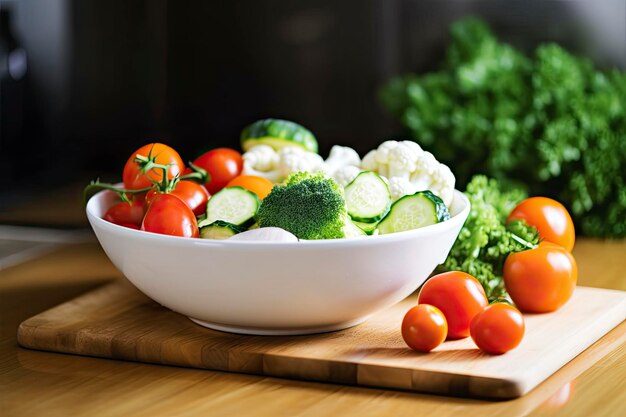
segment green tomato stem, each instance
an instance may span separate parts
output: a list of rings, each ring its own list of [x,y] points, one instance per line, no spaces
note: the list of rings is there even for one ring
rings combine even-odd
[[[87,185],[83,191],[83,200],[85,205],[90,198],[98,192],[104,190],[108,190],[116,192],[124,202],[131,202],[128,198],[128,194],[136,194],[143,193],[149,191],[152,187],[134,190],[129,189],[121,188],[109,183],[103,183],[96,180]]]
[[[201,184],[207,184],[211,179],[211,175],[204,169],[196,165],[189,161],[189,167],[192,171],[191,173],[183,175],[180,180],[191,180],[197,182]]]

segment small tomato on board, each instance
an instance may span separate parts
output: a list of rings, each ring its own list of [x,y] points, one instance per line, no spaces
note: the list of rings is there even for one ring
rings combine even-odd
[[[192,181],[186,180],[182,180],[177,183],[175,188],[169,193],[178,197],[189,206],[196,216],[200,216],[206,212],[207,204],[210,195],[204,186]],[[150,204],[154,197],[160,193],[155,188],[147,192],[146,199],[147,204]]]
[[[274,185],[273,183],[264,177],[248,175],[239,175],[227,183],[226,187],[239,186],[248,190],[254,193],[262,200],[269,194],[272,189]]]
[[[192,161],[193,165],[203,169],[210,175],[209,181],[205,185],[210,194],[213,195],[226,186],[228,182],[239,175],[243,168],[243,160],[241,154],[236,150],[228,148],[218,148],[207,152]]]
[[[578,272],[576,261],[570,252],[563,247],[549,242],[541,242],[538,247],[509,255],[504,264],[503,276],[506,289],[514,303],[521,311],[535,313],[543,313],[555,311],[567,302],[571,296],[576,286]]]
[[[472,319],[470,326],[470,333],[473,340],[480,349],[491,354],[502,354],[511,350],[518,346],[523,338],[525,329],[525,325],[523,317],[519,310],[509,304],[501,303],[495,303],[486,307]]]
[[[153,159],[153,163],[164,165],[169,165],[167,169],[167,177],[170,179],[182,173],[185,168],[184,164],[179,154],[172,148],[164,144],[158,143],[151,143],[143,146],[131,154],[124,167],[123,172],[123,182],[126,189],[133,190],[137,190],[152,187],[153,182],[160,182],[163,178],[163,170],[159,168],[153,168],[144,172],[140,163],[135,160],[138,155],[149,159]]]
[[[443,313],[437,308],[431,305],[425,304],[419,304],[408,311],[403,319],[401,329],[402,336],[405,342],[411,349],[419,351],[428,352],[440,345],[446,339],[448,331],[448,327],[446,319]]]
[[[528,224],[537,228],[541,239],[560,245],[570,252],[572,251],[575,241],[575,231],[573,222],[570,215],[565,207],[557,201],[546,197],[532,197],[524,200],[517,205],[508,216],[507,221],[518,219],[522,219]]]
[[[426,281],[419,293],[418,304],[430,304],[441,310],[445,316],[448,324],[448,339],[455,339],[467,337],[470,333],[469,329],[471,321],[488,303],[483,287],[475,278],[465,272],[457,271],[451,271],[434,276]]]
[[[188,205],[179,198],[170,194],[156,194],[151,201],[142,223],[141,230],[155,233],[186,237],[199,237],[199,231],[196,217]]]
[[[105,212],[103,219],[115,224],[127,227],[138,229],[141,225],[145,212],[145,204],[143,196],[137,196],[130,202],[121,202],[114,205]]]

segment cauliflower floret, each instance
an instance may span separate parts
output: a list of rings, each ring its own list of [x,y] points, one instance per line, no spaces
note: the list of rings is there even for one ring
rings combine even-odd
[[[429,189],[429,187],[432,182],[432,177],[437,173],[440,164],[430,152],[422,152],[422,153],[419,159],[418,168],[410,174],[410,181],[420,190],[424,190]]]
[[[332,177],[338,184],[344,187],[346,186],[356,178],[361,171],[361,169],[357,166],[348,165],[338,169],[333,172]]]
[[[371,150],[371,151],[367,153],[363,159],[361,164],[361,168],[364,170],[377,172],[378,166],[376,159],[377,150]]]
[[[325,171],[329,176],[333,176],[336,171],[347,166],[359,167],[361,164],[361,158],[355,150],[349,147],[335,145],[331,149],[328,157],[325,161]]]
[[[407,145],[405,142],[399,142],[397,146],[390,151],[388,157],[388,178],[399,177],[409,179],[412,172],[414,172],[418,167],[417,163],[422,153],[416,153],[412,147]]]
[[[293,173],[300,172],[304,172],[315,173],[320,171],[324,171],[324,160],[320,155],[305,150],[300,147],[292,146],[288,146],[280,149],[278,153],[280,174],[283,178],[288,176]]]
[[[247,175],[254,175],[264,177],[274,183],[278,183],[291,174],[304,171],[313,173],[324,170],[324,160],[317,154],[313,152],[307,151],[298,146],[287,146],[282,148],[277,152],[271,147],[267,145],[256,145],[243,154],[243,167],[242,174]]]
[[[417,142],[411,141],[402,141],[403,144],[411,149],[412,151],[413,152],[419,155],[420,154],[425,151],[423,151],[423,150]]]
[[[383,176],[389,177],[389,167],[391,151],[398,146],[398,141],[385,141],[378,147],[374,156],[376,162],[378,166],[378,173]]]
[[[439,196],[447,207],[451,205],[453,198],[455,178],[449,167],[443,164],[439,164],[439,168],[432,178],[432,182],[429,189],[435,194]]]
[[[280,172],[278,168],[279,158],[278,153],[270,146],[261,144],[253,147],[242,155],[243,165],[242,174],[260,176],[266,178],[274,183],[280,181]]]
[[[395,201],[402,197],[406,195],[410,195],[416,193],[418,190],[409,180],[403,177],[392,177],[388,183],[389,190],[393,201]]]
[[[363,159],[361,168],[376,172],[380,175],[389,179],[390,190],[394,200],[402,196],[423,190],[429,190],[440,197],[448,207],[451,204],[455,182],[454,176],[448,167],[438,162],[432,154],[424,151],[417,143],[410,141],[385,141],[378,148],[369,152]]]

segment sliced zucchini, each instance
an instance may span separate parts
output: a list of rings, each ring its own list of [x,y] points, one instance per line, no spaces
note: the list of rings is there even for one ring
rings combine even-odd
[[[386,183],[377,173],[369,171],[360,172],[354,180],[345,187],[345,196],[348,213],[353,220],[365,223],[373,223],[378,221],[384,217],[389,211],[392,201],[389,189]]]
[[[287,146],[299,146],[308,151],[318,153],[318,143],[313,133],[304,127],[296,123],[290,121],[277,119],[262,119],[251,124],[244,128],[241,134],[241,145],[243,150],[246,151],[256,145],[263,144],[268,145],[277,150]]]
[[[207,205],[207,209],[206,218],[199,223],[199,227],[207,226],[218,220],[221,220],[232,224],[244,230],[255,222],[255,218],[260,204],[260,201],[256,194],[241,187],[236,186],[224,188],[212,196]]]
[[[441,222],[450,218],[448,209],[440,198],[429,191],[421,191],[411,195],[405,196],[396,201],[391,207],[390,211],[378,225],[379,234],[386,234],[415,229]]]
[[[205,226],[200,229],[200,237],[204,239],[213,239],[220,240],[227,239],[241,232],[241,231],[236,225],[220,220],[218,220],[206,226]]]

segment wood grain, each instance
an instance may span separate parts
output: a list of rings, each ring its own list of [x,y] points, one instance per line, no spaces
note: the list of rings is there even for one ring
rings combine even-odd
[[[521,345],[515,350],[500,356],[491,356],[480,352],[469,338],[447,342],[428,355],[410,351],[403,343],[398,328],[404,314],[416,302],[414,296],[372,317],[362,325],[343,331],[318,335],[291,337],[243,336],[209,330],[194,324],[186,318],[158,305],[126,283],[115,283],[84,295],[23,322],[18,329],[18,341],[22,346],[34,349],[143,362],[355,385],[372,386],[459,396],[498,398],[515,398],[528,392],[626,318],[626,292],[579,287],[568,304],[555,314],[526,316],[526,335]]]
[[[40,416],[137,417],[209,415],[213,416],[286,417],[354,416],[362,417],[434,415],[444,417],[486,417],[551,416],[583,417],[592,416],[621,417],[625,415],[626,321],[621,324],[575,358],[529,393],[517,399],[505,401],[487,401],[345,385],[327,384],[197,369],[181,368],[45,352],[20,348],[16,343],[17,327],[25,319],[109,281],[123,279],[96,243],[71,246],[0,272],[0,413],[3,417]],[[616,241],[579,239],[574,250],[579,267],[579,283],[583,285],[626,290],[626,240]]]

